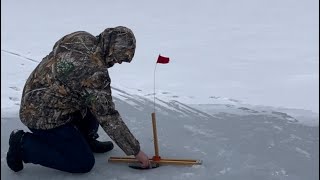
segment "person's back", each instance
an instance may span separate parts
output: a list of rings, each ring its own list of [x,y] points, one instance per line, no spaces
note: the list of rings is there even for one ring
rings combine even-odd
[[[43,59],[29,77],[26,83],[23,91],[20,112],[20,119],[28,128],[43,129],[51,129],[65,124],[72,119],[69,117],[71,113],[79,110],[84,111],[86,110],[86,104],[87,100],[82,90],[88,82],[81,82],[81,80],[87,80],[87,78],[100,69],[106,73],[105,80],[110,82],[106,65],[102,67],[103,61],[100,57],[94,57],[100,49],[98,48],[98,42],[96,37],[86,32],[80,31],[65,36],[56,43],[51,53]]]
[[[139,143],[124,123],[112,100],[111,91],[111,81],[108,72],[108,68],[112,67],[115,63],[130,62],[133,58],[136,44],[134,35],[130,29],[121,26],[114,28],[108,28],[96,37],[82,30],[65,36],[55,43],[52,52],[44,58],[28,78],[23,91],[20,112],[20,120],[33,132],[13,131],[9,140],[10,147],[7,156],[8,166],[15,171],[23,170],[23,162],[28,163],[40,164],[44,166],[70,172],[87,172],[93,167],[94,161],[92,152],[107,152],[113,148],[112,142],[100,142],[96,140],[98,136],[97,132],[99,124],[116,144],[128,155],[135,155],[144,167],[149,165],[148,157],[141,151]],[[61,156],[60,151],[66,152]]]

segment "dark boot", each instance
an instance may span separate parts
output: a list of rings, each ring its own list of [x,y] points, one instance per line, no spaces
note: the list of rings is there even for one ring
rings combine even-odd
[[[6,156],[7,163],[10,169],[16,172],[21,171],[23,168],[22,153],[22,149],[21,144],[22,138],[25,133],[23,130],[15,130],[11,132],[9,140],[9,149],[7,153],[7,158]]]
[[[104,153],[109,151],[113,149],[114,146],[112,142],[111,141],[101,142],[97,140],[93,139],[87,141],[92,151],[92,152],[99,153]]]

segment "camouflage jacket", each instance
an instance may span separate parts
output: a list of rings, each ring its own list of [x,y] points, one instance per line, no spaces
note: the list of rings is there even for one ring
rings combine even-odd
[[[139,143],[123,121],[112,100],[110,83],[111,81],[108,72],[108,68],[114,64],[107,64],[117,58],[112,59],[110,54],[117,50],[116,46],[122,43],[116,38],[115,28],[108,28],[98,36],[94,36],[86,32],[82,31],[72,33],[65,36],[55,43],[52,51],[40,63],[31,74],[27,80],[23,91],[20,110],[20,119],[28,128],[43,129],[50,129],[58,127],[72,121],[71,114],[76,111],[80,111],[84,118],[87,109],[89,109],[96,118],[103,129],[118,146],[128,155],[136,155],[140,149]],[[117,56],[126,56],[131,61],[135,48],[135,39],[131,42],[134,46],[131,52],[118,53]]]

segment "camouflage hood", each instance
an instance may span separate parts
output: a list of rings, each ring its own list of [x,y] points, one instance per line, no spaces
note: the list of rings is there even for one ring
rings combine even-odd
[[[132,59],[134,55],[136,46],[136,40],[134,35],[132,31],[128,28],[121,26],[117,26],[119,27],[105,29],[102,33],[97,36],[99,45],[100,49],[101,47],[102,56],[105,61],[105,62],[108,67],[112,67],[115,63],[130,62],[131,62]]]

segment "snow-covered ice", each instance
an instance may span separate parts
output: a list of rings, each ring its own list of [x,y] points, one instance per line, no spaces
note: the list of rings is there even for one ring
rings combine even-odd
[[[151,2],[143,0],[135,1],[36,1],[2,0],[1,27],[1,179],[16,180],[53,179],[71,180],[80,179],[103,179],[122,180],[126,179],[155,180],[170,179],[175,180],[196,179],[207,180],[248,179],[297,180],[307,179],[314,180],[319,179],[319,50],[319,2],[315,0],[297,1],[279,0],[259,1],[254,0],[232,1],[166,1]],[[41,59],[50,52],[54,43],[65,34],[80,30],[84,30],[96,35],[106,28],[123,24],[133,29],[137,39],[137,47],[134,61],[129,64],[115,65],[110,71],[114,99],[116,106],[128,126],[140,142],[143,149],[150,157],[154,154],[152,134],[151,115],[154,109],[153,72],[156,59],[159,54],[170,57],[171,61],[166,65],[158,65],[156,75],[156,109],[160,156],[169,158],[202,159],[204,164],[190,167],[182,166],[164,166],[146,171],[140,171],[129,168],[125,165],[108,163],[107,159],[111,156],[125,156],[118,146],[109,153],[95,155],[96,163],[90,174],[70,174],[26,163],[23,171],[15,173],[8,168],[5,159],[8,148],[8,136],[13,129],[27,129],[20,121],[18,116],[21,95],[25,81]],[[105,140],[111,139],[99,128],[100,139]]]

